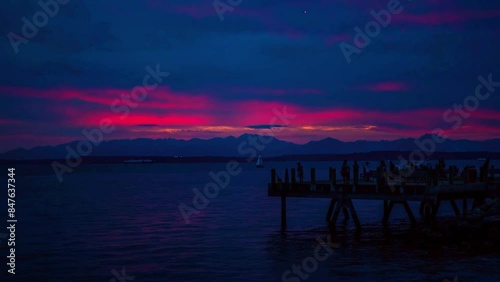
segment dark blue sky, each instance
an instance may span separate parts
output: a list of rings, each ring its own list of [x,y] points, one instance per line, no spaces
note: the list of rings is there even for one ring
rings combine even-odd
[[[13,48],[13,34],[23,38],[23,16],[33,23],[33,16],[44,9],[35,1],[10,1],[0,3],[1,54],[0,99],[0,152],[20,146],[51,145],[82,138],[82,129],[98,128],[101,119],[110,118],[117,129],[106,135],[106,139],[147,137],[160,138],[204,138],[257,132],[274,116],[273,109],[286,109],[297,116],[275,137],[298,142],[330,137],[346,140],[415,137],[441,127],[452,138],[486,139],[500,136],[500,87],[464,117],[455,112],[445,113],[475,93],[479,75],[500,82],[500,1],[403,0],[398,4],[388,0],[286,1],[243,0],[220,18],[211,0],[185,1],[89,1],[63,0],[68,4],[57,4],[59,10],[31,37]],[[353,42],[356,27],[363,29],[373,18],[371,12],[387,9],[389,3],[399,9],[368,45],[351,55],[349,64],[339,46],[343,43],[361,47]],[[129,115],[123,118],[111,108],[114,101],[143,83],[148,66],[170,73],[134,107],[129,107]]]

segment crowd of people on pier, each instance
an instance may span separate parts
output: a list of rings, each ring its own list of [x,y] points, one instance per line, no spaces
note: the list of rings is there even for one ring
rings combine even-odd
[[[466,178],[471,182],[476,182],[478,178],[482,181],[487,179],[490,171],[494,170],[493,166],[489,167],[489,159],[485,160],[485,162],[479,169],[479,176],[478,172],[474,166],[466,166],[460,171],[457,165],[449,166],[447,170],[444,159],[440,159],[434,167],[432,165],[429,161],[421,163],[420,165],[411,162],[401,165],[396,165],[391,161],[380,161],[380,163],[376,170],[372,170],[370,166],[370,162],[366,161],[359,176],[366,181],[370,181],[373,179],[386,178],[393,179],[400,176],[408,176],[413,174],[418,171],[426,172],[431,171],[437,178],[444,178],[448,177],[455,178],[459,177]],[[349,165],[347,160],[344,160],[341,167],[340,175],[344,183],[348,183],[351,177],[351,166]],[[301,163],[297,161],[297,176],[300,183],[304,181],[304,169]],[[359,166],[357,161],[354,161],[353,170],[359,172]]]

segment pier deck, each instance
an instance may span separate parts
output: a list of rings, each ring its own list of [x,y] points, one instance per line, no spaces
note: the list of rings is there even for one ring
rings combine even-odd
[[[483,175],[478,179],[470,179],[468,172],[462,177],[447,176],[446,178],[439,177],[431,170],[416,173],[408,177],[398,177],[379,174],[374,179],[360,179],[355,167],[354,179],[345,182],[336,178],[336,169],[329,168],[330,173],[329,180],[315,181],[315,169],[311,168],[311,177],[310,181],[297,182],[295,176],[295,169],[291,169],[291,180],[289,177],[288,168],[285,172],[285,180],[283,181],[277,177],[275,169],[271,169],[271,181],[268,185],[268,196],[281,198],[281,226],[284,231],[286,227],[286,197],[311,198],[325,198],[332,199],[326,215],[326,220],[330,225],[335,226],[341,209],[347,219],[351,215],[358,229],[362,229],[352,201],[353,199],[374,200],[380,200],[384,202],[382,223],[387,224],[394,204],[402,204],[412,224],[417,222],[408,204],[408,200],[421,202],[419,212],[427,220],[436,220],[436,216],[442,201],[449,201],[457,217],[463,215],[467,212],[467,200],[473,200],[472,209],[477,208],[488,198],[495,198],[500,197],[500,181],[495,179],[495,170],[491,176]],[[463,200],[461,212],[456,201]]]

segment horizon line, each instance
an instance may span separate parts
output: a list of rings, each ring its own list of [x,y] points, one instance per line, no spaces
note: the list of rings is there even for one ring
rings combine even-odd
[[[463,138],[455,139],[447,137],[442,137],[441,135],[433,133],[426,133],[421,135],[417,137],[403,137],[391,139],[381,139],[377,140],[359,139],[350,141],[346,141],[332,137],[331,136],[319,139],[312,139],[308,141],[303,143],[288,141],[284,139],[280,139],[272,135],[268,135],[253,133],[244,133],[238,136],[232,135],[214,137],[206,138],[196,137],[188,139],[166,137],[164,138],[151,138],[147,137],[127,138],[119,138],[107,140],[103,140],[102,142],[122,141],[126,140],[131,141],[143,139],[148,140],[172,140],[183,141],[202,140],[206,141],[216,139],[220,139],[233,138],[237,139],[248,135],[253,136],[273,137],[276,140],[294,144],[299,145],[303,145],[307,144],[311,142],[318,142],[324,140],[331,139],[339,141],[344,143],[365,142],[373,142],[394,141],[404,139],[419,139],[425,136],[433,135],[448,140],[455,141],[459,141],[463,140],[480,142],[492,140],[500,139],[500,138],[480,139],[481,140],[473,139],[467,139]],[[63,143],[56,144],[50,145],[39,145],[31,147],[19,147],[12,149],[4,150],[0,151],[0,154],[4,154],[16,150],[31,150],[36,148],[45,147],[55,147],[63,145],[71,144],[77,142],[83,141],[85,139],[75,139],[75,140]]]

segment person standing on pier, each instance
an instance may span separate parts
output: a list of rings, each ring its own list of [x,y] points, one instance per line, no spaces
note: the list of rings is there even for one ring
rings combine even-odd
[[[297,171],[300,184],[301,183],[303,182],[303,168],[300,162],[297,162]]]
[[[343,177],[343,182],[346,183],[349,181],[350,172],[350,168],[347,164],[347,160],[344,160],[341,171],[342,179]]]
[[[367,161],[364,166],[363,169],[363,175],[365,180],[368,181],[369,181],[370,177],[370,173],[371,173],[370,169],[370,165],[368,161]]]
[[[380,166],[382,170],[383,173],[387,172],[387,169],[386,162],[382,160],[380,162]]]
[[[397,174],[397,172],[395,164],[391,161],[390,162],[390,172],[394,174]]]

